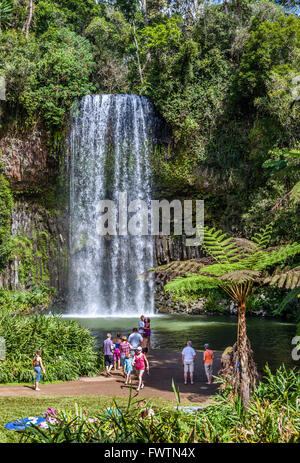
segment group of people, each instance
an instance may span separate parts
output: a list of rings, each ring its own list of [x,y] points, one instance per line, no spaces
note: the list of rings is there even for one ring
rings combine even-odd
[[[132,333],[128,336],[123,336],[118,332],[113,340],[111,333],[107,333],[106,339],[104,342],[104,357],[106,372],[106,376],[112,376],[111,371],[113,367],[116,370],[122,369],[123,376],[125,377],[125,385],[132,384],[132,373],[134,368],[138,377],[138,384],[137,391],[144,388],[143,377],[145,371],[149,372],[149,362],[145,354],[150,350],[150,338],[151,334],[150,323],[150,319],[142,315],[137,328],[133,328]]]
[[[182,364],[184,368],[184,383],[186,386],[188,377],[188,372],[190,375],[190,380],[191,384],[194,384],[194,367],[196,356],[196,352],[192,346],[192,341],[187,341],[187,345],[182,351]],[[204,347],[205,349],[203,353],[203,359],[204,367],[207,378],[207,384],[212,384],[213,365],[214,355],[213,351],[210,348],[209,344],[205,344]]]
[[[138,377],[138,384],[137,391],[144,388],[143,377],[146,370],[149,374],[149,362],[146,356],[150,349],[150,338],[151,334],[150,323],[150,319],[141,315],[138,327],[133,328],[132,333],[128,336],[121,336],[119,331],[113,340],[111,333],[107,333],[104,343],[104,357],[106,373],[107,376],[112,376],[111,371],[113,367],[117,370],[121,369],[125,380],[125,385],[132,384],[132,375],[134,368]],[[184,384],[187,384],[189,372],[190,378],[190,383],[194,385],[194,374],[195,362],[197,354],[192,345],[192,341],[187,341],[187,344],[182,351],[182,363],[184,371]],[[212,384],[214,353],[210,348],[209,344],[204,345],[203,359],[204,367],[207,378],[207,384]],[[45,369],[42,361],[41,350],[37,350],[32,363],[34,369],[36,374],[36,379],[34,389],[39,391],[39,384],[42,372],[45,373]]]

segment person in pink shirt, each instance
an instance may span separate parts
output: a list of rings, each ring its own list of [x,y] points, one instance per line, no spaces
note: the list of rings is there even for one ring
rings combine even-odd
[[[142,348],[140,345],[136,350],[134,357],[133,365],[138,375],[138,379],[139,383],[138,384],[137,391],[144,388],[144,384],[142,380],[145,370],[146,368],[148,372],[149,370],[149,363],[147,359],[145,354],[142,352]]]

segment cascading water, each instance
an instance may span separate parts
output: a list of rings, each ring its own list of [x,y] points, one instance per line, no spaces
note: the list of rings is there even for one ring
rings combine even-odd
[[[99,217],[99,200],[111,199],[117,204],[119,192],[127,192],[128,202],[142,199],[149,205],[151,198],[151,170],[149,164],[149,157],[154,145],[154,134],[157,121],[152,104],[147,98],[134,95],[97,95],[83,97],[72,124],[70,138],[70,259],[68,312],[89,316],[152,314],[154,309],[153,284],[135,278],[153,265],[153,237],[144,235],[134,236],[128,234],[124,236],[100,236],[97,230],[97,221]]]

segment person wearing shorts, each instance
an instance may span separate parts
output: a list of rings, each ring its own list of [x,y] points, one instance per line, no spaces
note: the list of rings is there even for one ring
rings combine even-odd
[[[39,391],[40,391],[39,387],[39,383],[41,379],[42,375],[42,371],[44,375],[45,373],[45,369],[42,362],[41,351],[40,349],[37,349],[32,364],[34,368],[36,374],[36,378],[34,388],[34,390]]]
[[[129,335],[128,340],[129,344],[130,342],[131,350],[131,355],[135,355],[135,353],[136,349],[140,346],[143,340],[143,339],[142,335],[138,333],[138,329],[137,328],[133,328],[132,333]]]
[[[125,358],[124,366],[126,377],[125,381],[125,385],[130,384],[132,383],[131,374],[133,370],[133,357],[128,351]]]
[[[192,341],[187,341],[187,345],[182,351],[182,362],[184,369],[184,384],[187,384],[188,371],[190,374],[190,378],[191,384],[194,384],[193,380],[194,370],[194,362],[196,357],[196,353],[194,349],[192,347]]]
[[[214,355],[213,351],[209,349],[209,344],[204,344],[205,350],[203,354],[203,358],[205,371],[207,378],[208,381],[207,384],[212,384],[213,363]]]
[[[149,371],[149,363],[146,356],[142,351],[142,347],[140,345],[136,350],[134,357],[133,365],[135,369],[138,376],[138,384],[137,391],[144,388],[143,377],[145,370]]]
[[[123,369],[123,373],[125,376],[125,360],[127,356],[127,355],[130,351],[130,345],[128,341],[126,336],[122,336],[121,342],[120,345],[120,362],[121,366]]]
[[[106,375],[108,376],[112,376],[110,372],[114,364],[113,345],[111,338],[111,334],[107,332],[107,337],[103,344],[104,346],[104,358],[106,371]]]

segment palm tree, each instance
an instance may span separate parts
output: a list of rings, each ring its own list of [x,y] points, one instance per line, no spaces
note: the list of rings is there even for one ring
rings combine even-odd
[[[238,309],[237,350],[237,357],[240,368],[237,368],[235,376],[238,385],[237,389],[245,406],[249,404],[251,392],[255,384],[256,374],[249,340],[247,336],[246,323],[246,312],[247,300],[256,288],[263,283],[276,283],[276,281],[266,275],[267,270],[291,257],[300,253],[300,243],[289,244],[276,248],[267,248],[271,236],[272,226],[268,225],[254,236],[251,241],[231,238],[213,228],[204,227],[204,239],[202,246],[208,256],[212,259],[212,263],[197,269],[197,273],[189,273],[185,276],[177,277],[166,285],[165,289],[178,295],[187,294],[193,294],[202,289],[210,289],[219,287],[225,291],[233,301],[237,303]],[[297,268],[292,271],[297,273]],[[284,281],[288,281],[286,275]]]
[[[10,26],[11,23],[13,6],[11,0],[0,0],[0,36],[4,27]]]

